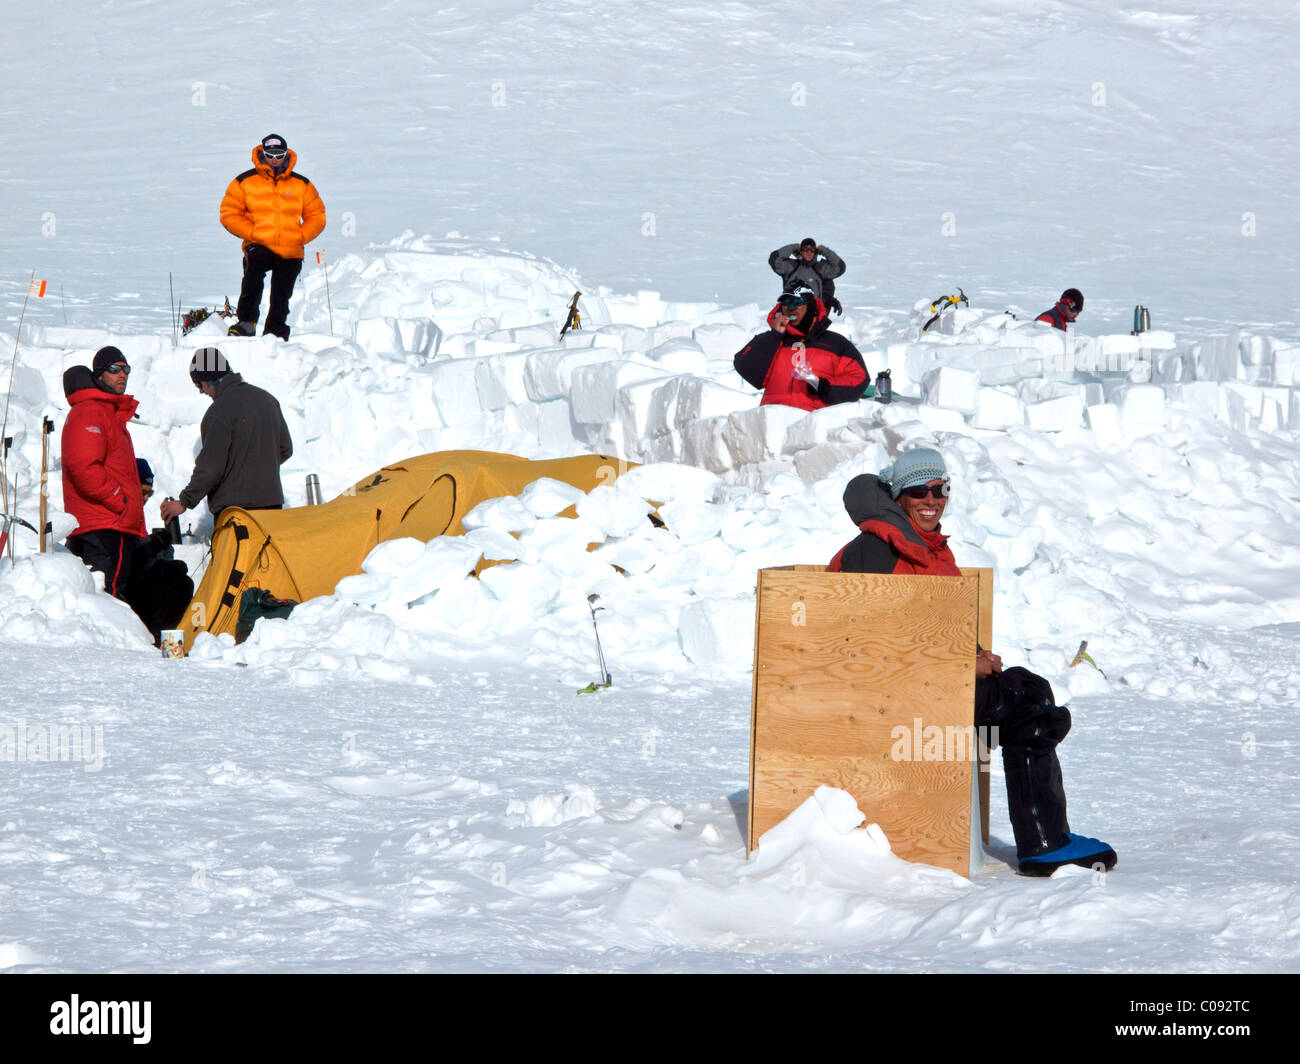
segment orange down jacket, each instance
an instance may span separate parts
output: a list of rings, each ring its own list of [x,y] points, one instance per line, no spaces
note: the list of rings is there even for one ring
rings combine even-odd
[[[288,166],[277,176],[265,162],[259,161],[260,143],[251,150],[254,167],[236,176],[228,186],[220,206],[220,222],[228,231],[242,240],[244,249],[253,244],[262,245],[283,258],[304,258],[304,246],[320,234],[326,226],[326,214],[323,202],[309,179],[293,171],[298,158],[293,150],[288,151]]]

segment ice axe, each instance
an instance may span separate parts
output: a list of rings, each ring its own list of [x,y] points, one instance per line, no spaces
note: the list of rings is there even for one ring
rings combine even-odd
[[[39,535],[38,530],[24,519],[4,513],[0,513],[0,555],[2,555],[7,547],[12,525],[16,523]],[[11,558],[11,564],[15,561]]]
[[[594,606],[599,598],[598,594],[592,593],[587,596],[588,605],[591,612],[598,656],[598,662],[602,678],[600,683],[594,682],[581,689],[576,693],[593,693],[602,688],[608,688],[612,686],[612,677],[608,671],[601,646],[597,624],[596,613],[605,608]]]

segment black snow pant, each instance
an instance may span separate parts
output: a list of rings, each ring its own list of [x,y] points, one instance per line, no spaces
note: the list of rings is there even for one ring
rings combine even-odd
[[[1009,810],[1019,860],[1049,852],[1067,844],[1069,831],[1062,774],[1055,747],[1064,739],[1072,724],[1068,708],[1056,706],[1049,682],[1019,666],[976,681],[976,728],[997,730],[993,745],[1001,744]]]
[[[238,322],[255,328],[259,315],[265,275],[271,272],[270,298],[263,332],[288,340],[290,332],[287,322],[290,298],[303,263],[301,258],[283,258],[261,245],[253,244],[246,249],[243,257],[244,271],[237,311]]]
[[[104,529],[67,537],[67,549],[82,560],[92,571],[104,574],[105,590],[115,597],[125,600],[127,586],[131,577],[136,537],[117,531]]]

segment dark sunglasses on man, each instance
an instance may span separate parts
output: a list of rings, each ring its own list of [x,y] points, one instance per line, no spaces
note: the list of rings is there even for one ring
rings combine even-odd
[[[106,367],[102,372],[107,373],[123,373],[129,375],[130,371],[129,365],[120,361]]]

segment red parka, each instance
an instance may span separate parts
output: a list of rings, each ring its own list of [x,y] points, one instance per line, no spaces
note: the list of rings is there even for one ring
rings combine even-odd
[[[754,337],[732,360],[736,370],[750,385],[765,389],[760,405],[783,404],[810,411],[845,402],[856,402],[866,389],[868,382],[867,370],[861,354],[847,338],[829,330],[829,320],[822,301],[814,300],[811,308],[815,315],[805,332],[789,324],[783,333],[771,329]],[[795,359],[801,351],[819,382],[815,390],[794,374]],[[779,304],[767,316],[769,327],[773,323]]]
[[[119,395],[94,388],[86,388],[70,393],[71,410],[62,431],[61,450],[64,509],[79,522],[72,536],[100,530],[113,530],[140,537],[147,535],[143,509],[143,501],[134,449],[127,427],[139,403],[131,395]]]
[[[961,575],[951,550],[947,545],[948,537],[939,531],[925,531],[915,525],[874,475],[865,474],[854,478],[846,488],[844,499],[846,510],[862,533],[837,553],[828,566],[829,571],[934,575]]]

